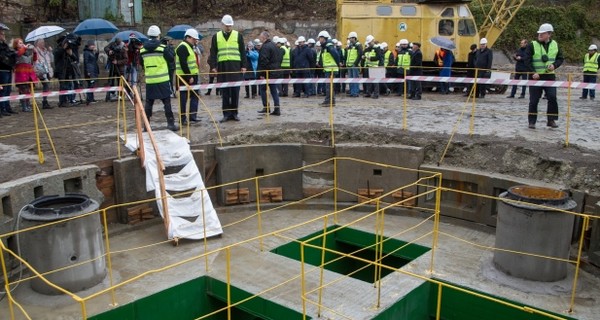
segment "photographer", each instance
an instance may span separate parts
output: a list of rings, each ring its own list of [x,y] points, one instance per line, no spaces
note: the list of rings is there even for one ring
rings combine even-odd
[[[98,60],[99,54],[96,48],[94,40],[89,40],[86,45],[83,52],[83,57],[84,75],[87,81],[87,88],[95,88],[95,81],[99,76],[99,71]],[[86,95],[86,105],[89,105],[91,103],[97,102],[94,98],[94,93],[89,91]]]
[[[0,23],[0,85],[3,89],[0,89],[0,97],[9,96],[11,92],[12,82],[12,71],[16,63],[16,54],[6,42],[6,38],[5,31],[10,30],[6,25]],[[17,112],[12,110],[8,101],[0,102],[1,116],[9,116]]]
[[[80,73],[78,68],[78,59],[77,50],[81,39],[71,34],[67,34],[57,40],[58,47],[54,51],[55,76],[59,81],[59,86],[60,90],[71,90],[75,87],[73,81],[68,80],[75,80]],[[74,98],[74,94],[59,95],[59,107],[67,107],[69,104],[74,105],[76,102]]]
[[[39,78],[42,84],[42,92],[49,92],[49,83],[50,79],[52,79],[54,71],[52,67],[52,62],[54,59],[52,52],[52,47],[46,48],[44,39],[39,39],[35,41],[35,47],[34,49],[37,54],[37,61],[35,62],[34,69],[38,78]],[[54,108],[48,103],[47,97],[43,97],[42,109],[50,109]]]
[[[124,75],[125,67],[128,61],[127,53],[127,49],[121,39],[117,37],[114,41],[108,44],[104,49],[104,50],[108,57],[108,61],[107,63],[109,70],[109,85],[114,86],[120,82],[114,78],[120,77]],[[108,101],[117,101],[114,90],[113,92],[107,92],[105,100]]]

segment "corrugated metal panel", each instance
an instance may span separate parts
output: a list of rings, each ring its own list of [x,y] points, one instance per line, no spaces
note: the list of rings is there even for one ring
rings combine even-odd
[[[112,20],[119,16],[118,0],[79,0],[78,2],[79,16],[80,20],[84,20],[90,18],[102,18]]]

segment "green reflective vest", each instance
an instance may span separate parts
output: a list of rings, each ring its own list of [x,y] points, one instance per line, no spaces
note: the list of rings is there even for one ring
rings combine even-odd
[[[322,58],[323,66],[324,71],[329,72],[338,72],[339,68],[333,57],[326,48],[330,46],[332,50],[336,50],[333,44],[328,42],[327,47],[323,48]]]
[[[356,60],[358,57],[358,51],[357,46],[361,45],[358,43],[356,43],[356,44],[351,47],[353,48],[347,49],[346,64],[348,66],[354,66],[354,64]]]
[[[282,59],[281,66],[283,68],[289,68],[290,66],[290,49],[285,46],[280,47],[284,50],[283,61]]]
[[[598,61],[598,53],[596,52],[590,57],[589,53],[586,54],[584,58],[584,65],[583,70],[584,72],[597,73],[599,68]]]
[[[190,74],[193,75],[198,75],[199,71],[198,65],[196,59],[196,55],[191,45],[185,41],[182,41],[178,46],[176,50],[177,52],[180,46],[185,46],[188,52],[187,61],[188,68],[190,69]],[[176,66],[176,74],[179,75],[184,75],[184,73],[179,60],[179,56],[177,54],[175,58]]]
[[[547,68],[549,65],[554,63],[558,52],[558,45],[556,41],[552,40],[551,41],[548,48],[548,53],[544,48],[537,40],[533,42],[534,53],[532,58],[532,62],[535,72],[539,74],[545,74],[554,73],[553,71],[549,71]],[[543,54],[547,56],[547,60],[545,63],[542,59]]]
[[[391,51],[387,50],[384,55],[384,67],[387,67],[389,63],[389,58],[391,54]]]
[[[235,30],[233,30],[230,35],[226,41],[224,36],[223,31],[217,32],[217,46],[218,50],[217,57],[217,62],[234,61],[241,61],[241,57],[239,48],[238,37],[238,32]]]
[[[370,51],[365,53],[365,67],[377,67],[379,64],[379,60],[372,60],[373,57],[374,59],[377,55],[377,53],[375,49],[374,48]]]
[[[142,57],[143,61],[145,77],[146,84],[157,84],[162,83],[169,82],[169,76],[168,65],[163,55],[165,47],[164,45],[159,45],[155,50],[151,52],[143,48],[140,51],[140,56]]]
[[[411,59],[410,53],[407,51],[403,52],[405,53],[399,53],[398,56],[398,68],[403,68],[401,69],[409,70],[410,69]]]

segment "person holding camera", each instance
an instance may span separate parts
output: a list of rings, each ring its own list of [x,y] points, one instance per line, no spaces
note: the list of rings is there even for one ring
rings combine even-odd
[[[553,28],[552,24],[544,23],[539,27],[537,40],[532,41],[526,48],[525,57],[525,64],[529,73],[529,80],[537,80],[552,81],[556,80],[555,70],[563,64],[564,58],[562,51],[555,40],[551,39]],[[549,86],[530,86],[530,95],[528,121],[530,129],[535,129],[535,125],[537,120],[538,104],[543,92],[545,92],[547,100],[547,126],[551,128],[557,128],[556,120],[558,120],[557,88]]]
[[[116,86],[119,82],[118,77],[125,75],[124,71],[126,63],[128,62],[127,49],[121,39],[117,37],[114,41],[108,44],[104,49],[104,50],[108,57],[107,63],[109,70],[109,86]],[[106,96],[105,101],[117,101],[116,94],[113,90],[112,92],[107,92]]]
[[[39,81],[33,67],[34,62],[37,60],[37,55],[34,50],[34,46],[30,44],[25,44],[21,38],[17,38],[13,40],[13,49],[16,51],[17,55],[15,70],[15,83],[17,86],[19,94],[31,94],[31,82],[37,83]],[[29,98],[20,99],[21,110],[24,112],[32,112],[32,106]]]
[[[34,46],[35,53],[37,54],[37,60],[34,65],[34,69],[37,76],[40,80],[42,84],[42,92],[49,92],[49,83],[50,79],[52,79],[54,71],[52,67],[53,56],[52,51],[52,47],[46,48],[44,39],[39,39],[35,41]],[[53,108],[49,103],[46,97],[44,95],[42,102],[42,109],[51,109]]]
[[[0,89],[0,96],[2,97],[9,96],[11,92],[12,82],[12,71],[16,62],[16,54],[6,42],[6,38],[5,31],[11,30],[5,25],[0,22],[0,85],[3,89]],[[8,100],[0,102],[0,116],[9,116],[18,112],[12,110]]]
[[[77,52],[79,44],[80,38],[70,34],[68,34],[57,39],[58,46],[54,52],[55,77],[59,80],[59,90],[72,90],[74,87],[74,81],[80,73],[78,67],[78,57]],[[76,104],[73,94],[59,95],[59,107],[65,107]]]
[[[89,40],[86,45],[83,52],[83,60],[84,76],[87,82],[87,88],[94,88],[96,79],[99,77],[99,69],[98,62],[99,54],[96,48],[94,40]],[[88,105],[98,101],[94,99],[94,93],[89,91],[86,95],[86,105]]]

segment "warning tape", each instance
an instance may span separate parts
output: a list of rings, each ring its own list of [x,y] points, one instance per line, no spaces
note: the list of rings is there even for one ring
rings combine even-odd
[[[104,87],[90,88],[81,89],[63,90],[57,91],[39,92],[32,94],[22,94],[0,97],[0,102],[7,101],[13,101],[17,100],[30,98],[35,97],[35,98],[44,97],[50,97],[64,95],[84,93],[94,93],[105,92],[120,91],[124,88],[120,86],[112,86],[108,87]]]
[[[528,86],[535,86],[563,88],[600,90],[600,84],[579,82],[528,80],[500,79],[457,77],[417,76],[406,76],[406,78],[316,78],[291,79],[249,80],[217,83],[211,84],[202,84],[190,86],[180,86],[179,91],[211,89],[270,84],[306,84],[327,83],[350,84],[379,83],[383,84],[394,83],[402,83],[406,80],[429,82],[441,82],[470,84],[474,83],[481,84]],[[42,92],[38,92],[34,94],[22,94],[0,97],[0,102],[17,100],[31,98],[49,97],[72,94],[110,92],[123,90],[122,86],[110,86],[106,87],[88,88]]]
[[[208,84],[201,84],[190,86],[180,86],[179,91],[210,89],[217,89],[221,88],[271,84],[299,84],[332,83],[347,84],[356,83],[360,84],[367,83],[402,83],[406,80],[430,82],[441,82],[471,84],[477,82],[477,84],[509,85],[524,86],[556,87],[561,88],[584,89],[600,89],[600,84],[579,82],[557,81],[527,80],[501,79],[454,77],[422,76],[408,76],[404,78],[335,78],[331,79],[327,78],[282,79],[270,79],[237,81]]]

